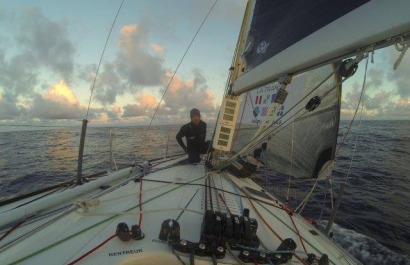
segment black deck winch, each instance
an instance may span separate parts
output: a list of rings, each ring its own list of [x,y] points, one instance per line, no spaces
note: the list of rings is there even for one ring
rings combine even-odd
[[[276,264],[282,264],[288,262],[293,257],[293,253],[280,253],[281,252],[293,252],[296,248],[297,246],[294,240],[290,238],[286,238],[288,239],[284,239],[277,249],[276,251],[279,252],[279,253],[273,255],[272,254],[271,261],[272,259],[275,263]]]
[[[211,257],[218,259],[224,258],[226,254],[225,244],[228,243],[232,249],[239,249],[235,246],[239,244],[253,248],[259,248],[260,242],[256,234],[258,226],[256,219],[250,218],[249,215],[249,209],[244,209],[244,213],[242,216],[234,215],[229,215],[217,211],[207,210],[204,215],[201,227],[201,232],[200,241],[196,243],[184,239],[180,239],[180,226],[176,220],[169,219],[164,221],[161,226],[161,230],[159,234],[159,239],[169,242],[172,247],[179,252]],[[259,259],[264,260],[266,255],[262,255]]]
[[[116,230],[116,234],[121,241],[129,241],[131,239],[130,232],[129,228],[127,224],[123,222],[122,222],[118,224]]]
[[[172,241],[176,241],[180,240],[180,227],[179,223],[175,220],[171,219],[166,219],[168,220],[163,221],[159,235],[159,239],[165,241],[169,240],[168,239]]]

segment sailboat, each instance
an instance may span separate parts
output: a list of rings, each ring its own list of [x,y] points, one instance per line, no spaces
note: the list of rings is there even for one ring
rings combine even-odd
[[[261,167],[295,178],[311,180],[329,180],[334,165],[340,114],[341,87],[343,82],[355,73],[358,64],[367,60],[376,49],[394,45],[401,51],[396,67],[409,46],[410,28],[410,6],[406,0],[306,1],[285,1],[251,0],[247,5],[212,142],[212,151],[198,164],[188,164],[186,155],[177,155],[136,163],[132,166],[97,177],[82,178],[80,162],[77,183],[66,183],[3,202],[0,207],[0,264],[246,264],[362,264],[328,237],[331,227],[324,233],[275,195],[269,192],[254,181],[255,172]],[[80,147],[84,145],[87,121],[84,121]]]

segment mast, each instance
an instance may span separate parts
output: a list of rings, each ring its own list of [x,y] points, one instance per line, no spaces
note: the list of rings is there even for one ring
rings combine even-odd
[[[215,130],[212,147],[215,149],[213,153],[213,165],[215,166],[219,165],[219,154],[222,152],[230,152],[232,148],[236,125],[240,104],[237,96],[233,94],[231,90],[232,84],[244,70],[244,65],[243,60],[241,57],[247,35],[247,31],[249,27],[250,17],[252,12],[251,11],[254,5],[255,0],[249,0],[246,7],[241,27],[239,34],[235,52],[234,51],[234,56],[230,70],[231,71],[228,79],[225,92]]]
[[[244,64],[242,56],[242,52],[244,49],[245,44],[248,33],[247,32],[250,26],[250,17],[255,4],[255,0],[248,0],[241,26],[240,32],[237,43],[236,49],[234,55],[233,63],[230,69],[232,74],[228,78],[228,84],[229,88],[228,92],[231,92],[231,88],[233,83],[244,71]]]

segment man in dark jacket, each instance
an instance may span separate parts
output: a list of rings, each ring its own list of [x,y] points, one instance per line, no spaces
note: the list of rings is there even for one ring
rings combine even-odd
[[[205,141],[206,135],[207,124],[200,119],[200,111],[195,108],[190,111],[191,122],[186,124],[182,126],[176,137],[178,143],[184,150],[188,155],[188,159],[189,163],[196,163],[200,162],[200,154],[205,154],[208,150],[211,141]],[[181,138],[186,137],[187,146],[186,146]]]

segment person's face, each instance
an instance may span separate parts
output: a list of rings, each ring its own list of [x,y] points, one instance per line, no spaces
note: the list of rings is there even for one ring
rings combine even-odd
[[[191,121],[195,124],[198,125],[200,122],[200,116],[196,115],[195,115],[191,117]]]

